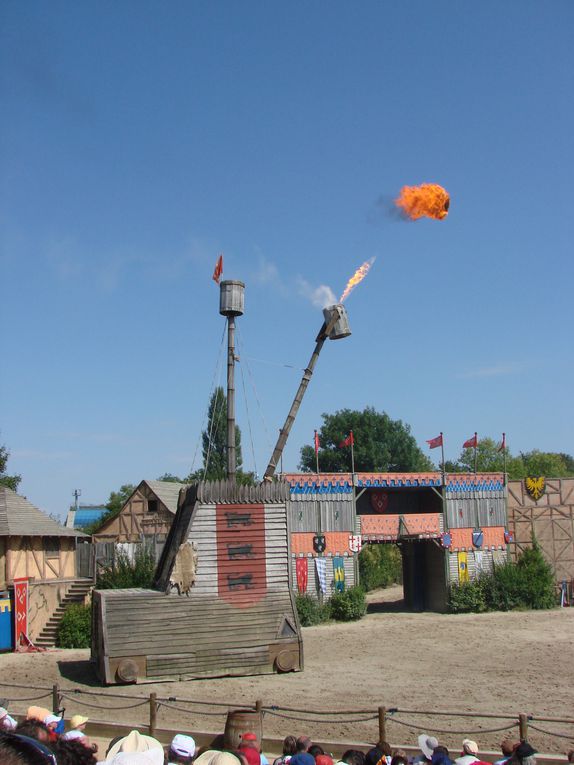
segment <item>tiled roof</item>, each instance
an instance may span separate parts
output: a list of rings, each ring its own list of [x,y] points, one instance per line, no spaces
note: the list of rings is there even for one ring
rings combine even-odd
[[[25,498],[8,488],[0,486],[0,536],[61,536],[76,537],[85,536],[82,532],[62,526],[36,507]]]
[[[175,514],[177,510],[179,494],[180,489],[188,485],[186,484],[167,481],[149,480],[145,480],[144,482],[153,492],[169,511]]]
[[[352,473],[292,473],[281,476],[290,484],[291,493],[299,494],[314,493],[320,494],[337,493],[352,493]],[[443,484],[441,472],[414,473],[367,473],[357,472],[355,476],[357,488],[406,488],[439,487]],[[459,474],[446,474],[447,492],[483,491],[501,490],[504,486],[502,473],[484,473],[470,474],[463,473]]]

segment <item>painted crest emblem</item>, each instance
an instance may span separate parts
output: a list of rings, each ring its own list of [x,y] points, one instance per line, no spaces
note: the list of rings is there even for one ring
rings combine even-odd
[[[388,506],[389,501],[389,497],[388,493],[384,492],[371,492],[371,504],[376,513],[381,513],[385,512]]]
[[[535,502],[545,493],[546,487],[545,478],[541,476],[537,477],[533,476],[528,476],[525,480],[525,487],[528,494]]]
[[[324,534],[318,534],[313,537],[313,548],[316,553],[323,553],[326,548],[326,539]]]
[[[349,549],[354,553],[360,553],[362,546],[362,535],[349,535]]]

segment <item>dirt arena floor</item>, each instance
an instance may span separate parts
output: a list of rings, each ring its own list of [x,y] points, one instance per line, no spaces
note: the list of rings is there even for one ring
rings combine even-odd
[[[34,695],[29,686],[50,686],[56,682],[64,689],[82,689],[82,697],[64,699],[67,717],[79,711],[95,720],[147,724],[149,705],[133,707],[131,698],[121,699],[87,695],[93,692],[143,698],[153,691],[161,698],[172,697],[171,706],[185,706],[181,700],[220,702],[232,708],[261,699],[264,706],[288,707],[302,711],[265,713],[263,735],[276,737],[307,732],[314,740],[364,743],[378,740],[377,707],[382,706],[402,710],[486,712],[517,716],[521,712],[536,716],[574,718],[574,608],[542,612],[499,613],[472,615],[415,614],[402,611],[399,587],[371,594],[369,614],[361,622],[326,625],[303,629],[305,670],[299,673],[101,688],[89,662],[89,652],[83,650],[0,656],[0,697],[10,699],[10,711],[24,712],[29,703],[50,704],[50,698],[35,702],[17,701]],[[479,718],[427,717],[400,711],[388,721],[387,736],[393,746],[415,743],[419,730],[407,724],[412,722],[457,752],[465,730],[485,749],[496,750],[506,731],[486,732],[507,725],[512,721]],[[163,706],[158,713],[158,726],[188,731],[222,731],[227,708],[194,707],[191,714]],[[531,729],[529,739],[541,751],[560,754],[574,747],[574,725],[535,721],[531,723],[545,730],[564,734],[570,738],[556,738]],[[333,711],[321,720],[309,711]],[[367,713],[351,715],[348,710],[363,710]],[[206,709],[219,715],[198,714]]]

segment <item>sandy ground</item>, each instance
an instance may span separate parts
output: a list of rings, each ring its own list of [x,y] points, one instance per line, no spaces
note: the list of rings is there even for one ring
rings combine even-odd
[[[378,735],[377,719],[358,721],[375,714],[379,706],[409,710],[449,710],[517,715],[521,712],[539,716],[574,717],[574,609],[500,614],[460,615],[414,614],[403,611],[398,587],[371,594],[370,612],[361,622],[325,625],[303,629],[305,670],[299,673],[101,688],[93,674],[88,651],[55,651],[43,654],[7,654],[0,657],[0,696],[10,700],[10,711],[23,712],[30,702],[17,701],[34,694],[25,688],[58,684],[64,689],[78,688],[110,695],[120,693],[141,698],[153,691],[160,697],[173,697],[172,705],[181,706],[183,698],[223,703],[232,707],[262,699],[264,706],[291,707],[302,712],[282,712],[295,720],[267,713],[264,719],[264,735],[281,737],[305,732],[320,741],[375,742]],[[399,712],[388,722],[387,737],[393,745],[415,743],[419,730],[394,721],[412,722],[430,733],[439,730],[472,732],[483,749],[496,749],[505,732],[485,732],[508,724],[505,720],[428,717]],[[97,720],[148,723],[148,705],[129,709],[130,701],[81,694],[82,701],[102,707],[95,709],[66,698],[67,717],[79,711]],[[189,731],[222,731],[227,709],[206,707],[221,714],[205,716],[194,711],[187,713],[161,707],[157,725]],[[574,746],[574,725],[534,721],[540,728],[569,735],[569,739],[554,738],[531,729],[529,739],[540,751],[562,753]],[[459,750],[462,733],[436,733],[453,752]],[[313,710],[333,711],[320,722]],[[348,715],[348,710],[369,710],[369,714]]]

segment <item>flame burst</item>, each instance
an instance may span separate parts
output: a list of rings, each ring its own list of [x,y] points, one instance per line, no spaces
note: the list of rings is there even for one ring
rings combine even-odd
[[[441,185],[426,183],[419,186],[404,186],[401,190],[399,197],[395,200],[395,204],[412,220],[416,220],[422,217],[427,217],[439,220],[444,219],[448,213],[450,202],[450,198],[448,193]]]
[[[375,260],[374,256],[370,260],[363,263],[349,280],[338,302],[343,303],[346,298],[350,293],[366,276]]]

